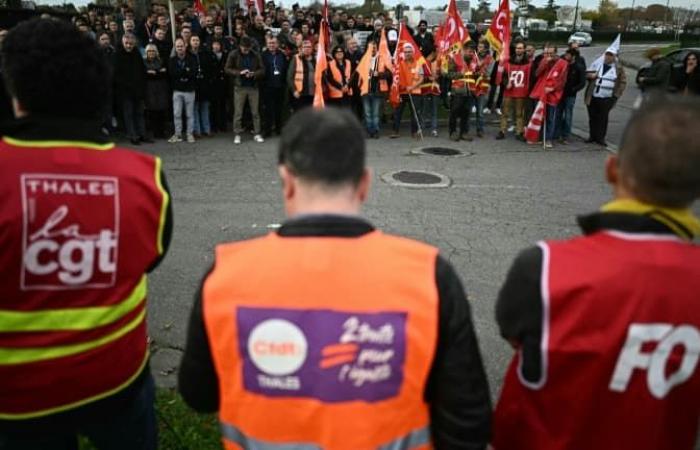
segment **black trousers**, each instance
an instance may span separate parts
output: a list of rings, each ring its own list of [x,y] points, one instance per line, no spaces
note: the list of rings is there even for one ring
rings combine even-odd
[[[227,127],[228,118],[229,116],[226,110],[226,99],[223,95],[223,92],[219,92],[210,99],[211,123],[212,130],[218,132],[225,132]]]
[[[303,95],[298,98],[293,97],[293,95],[291,99],[293,112],[296,112],[306,107],[309,107],[313,105],[313,101],[314,97],[313,95]]]
[[[153,138],[165,138],[165,128],[166,110],[157,111],[151,110],[146,110],[145,113],[146,128]]]
[[[263,133],[269,135],[273,130],[280,134],[283,125],[282,120],[282,114],[284,99],[285,87],[265,87],[263,91],[263,97],[262,108],[264,113],[263,118]]]
[[[451,97],[451,104],[449,116],[449,133],[451,134],[457,131],[457,122],[459,119],[459,134],[468,133],[469,129],[469,124],[470,104],[468,95],[453,95]]]
[[[495,78],[490,82],[492,83],[490,89],[489,95],[487,103],[487,107],[492,110],[496,108],[501,108],[503,103],[504,91],[503,86],[495,86]],[[498,90],[498,95],[494,106],[494,99],[496,96],[496,90]]]
[[[589,129],[590,139],[601,144],[605,144],[605,138],[607,131],[609,113],[615,102],[615,98],[600,98],[592,97],[589,106],[588,104],[589,124]]]

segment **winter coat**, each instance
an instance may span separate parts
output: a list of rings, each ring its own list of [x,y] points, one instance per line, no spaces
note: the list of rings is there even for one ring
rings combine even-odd
[[[186,53],[183,64],[179,63],[177,55],[170,58],[168,72],[170,76],[171,86],[174,91],[189,92],[195,91],[196,87],[196,62],[191,54]]]
[[[586,86],[586,68],[583,66],[577,60],[569,64],[566,82],[564,87],[563,98],[576,96],[578,92]]]
[[[234,78],[234,86],[241,86],[241,78],[240,74],[241,70],[241,54],[239,50],[229,53],[225,67],[225,73]],[[255,87],[259,86],[259,80],[263,79],[265,71],[260,55],[251,49],[250,53],[253,59],[252,69],[249,69],[254,73]]]
[[[205,50],[200,48],[199,52],[192,54],[195,63],[196,95],[196,101],[209,101],[214,93],[213,90],[214,72],[215,68],[211,53]]]
[[[668,89],[670,81],[672,68],[670,62],[664,58],[659,58],[653,61],[651,66],[643,76],[643,81],[639,82],[644,92],[656,92],[665,93]]]
[[[120,47],[116,52],[114,58],[114,73],[113,77],[115,89],[115,94],[117,99],[124,99],[143,100],[145,96],[146,76],[146,71],[143,59],[137,48],[135,48],[129,53]]]
[[[147,72],[146,75],[146,86],[145,109],[151,111],[160,111],[167,110],[170,103],[170,92],[167,69],[158,59],[150,61],[146,60],[145,64]]]

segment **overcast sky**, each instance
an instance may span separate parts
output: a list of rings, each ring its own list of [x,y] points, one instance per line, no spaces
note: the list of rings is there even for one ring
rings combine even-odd
[[[408,4],[412,7],[419,4],[430,9],[446,4],[446,0],[403,0],[403,2]],[[700,3],[698,0],[670,0],[670,7],[700,8]],[[579,0],[581,7],[588,9],[596,9],[600,0]],[[665,0],[635,0],[635,6],[647,6],[651,4],[665,3]],[[282,0],[283,6],[288,7],[293,3],[308,4],[311,0]],[[37,4],[63,4],[64,0],[35,0]],[[555,0],[555,4],[560,5],[568,5],[575,6],[577,0]],[[632,0],[618,0],[618,6],[622,8],[632,6]],[[361,0],[331,0],[332,3],[361,3]],[[531,0],[529,1],[537,7],[546,5],[546,0]],[[399,0],[383,0],[384,6],[393,6],[397,4]],[[73,0],[72,3],[78,6],[87,4],[90,0]],[[479,0],[471,0],[472,7],[476,7]],[[490,0],[492,8],[495,8],[495,4],[500,0]],[[515,7],[516,3],[512,2],[510,6]],[[65,2],[72,2],[70,0],[66,0]]]

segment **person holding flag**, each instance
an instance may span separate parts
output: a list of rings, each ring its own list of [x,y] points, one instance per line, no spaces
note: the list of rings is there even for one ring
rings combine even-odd
[[[625,90],[627,82],[625,72],[621,64],[616,63],[620,45],[620,34],[616,39],[604,54],[591,64],[587,71],[588,84],[584,96],[589,116],[589,138],[586,142],[607,146],[605,139],[607,131],[609,113]]]
[[[540,100],[533,115],[533,120],[537,120],[537,117],[543,116],[545,129],[544,136],[544,148],[553,148],[552,140],[555,132],[556,118],[556,109],[561,99],[567,78],[568,62],[564,59],[558,57],[556,46],[549,44],[545,46],[544,56],[536,72],[537,81],[529,97],[535,100]],[[529,137],[528,143],[536,143],[538,136],[532,133],[525,137]]]
[[[349,107],[352,94],[352,89],[350,85],[351,79],[351,64],[349,60],[345,59],[345,53],[343,47],[337,46],[332,50],[332,59],[323,73],[323,80],[326,86],[328,94],[328,104],[332,106],[341,107]]]
[[[452,103],[450,108],[449,123],[449,131],[450,139],[454,141],[464,140],[469,141],[473,139],[468,135],[469,129],[469,113],[476,88],[476,74],[478,70],[478,63],[475,55],[473,42],[468,42],[463,45],[463,53],[459,57],[450,59],[447,76],[451,80],[451,89]],[[459,119],[459,133],[457,130],[457,122]]]
[[[477,64],[476,81],[471,99],[472,109],[476,108],[476,120],[477,136],[481,138],[484,136],[484,120],[485,108],[490,86],[490,76],[494,63],[494,61],[489,49],[488,41],[481,40],[477,45],[477,49],[476,60]]]
[[[384,57],[378,52],[375,43],[370,41],[366,52],[358,65],[356,72],[358,76],[358,86],[362,100],[366,130],[370,138],[378,139],[380,122],[379,117],[379,112],[389,88],[389,80],[391,80],[391,67],[387,65],[388,60],[388,47],[386,44],[386,39],[383,34],[380,43],[380,49],[382,46],[381,41],[386,52]]]
[[[398,138],[401,120],[406,105],[408,104],[412,112],[411,119],[411,131],[414,138],[418,137],[420,119],[418,111],[422,105],[422,96],[421,85],[423,82],[425,74],[423,64],[415,56],[416,49],[414,45],[401,39],[397,49],[398,62],[394,71],[398,73],[398,77],[394,76],[394,83],[397,83],[396,89],[399,97],[399,103],[395,104],[393,132],[390,138]],[[402,32],[407,29],[402,27]]]

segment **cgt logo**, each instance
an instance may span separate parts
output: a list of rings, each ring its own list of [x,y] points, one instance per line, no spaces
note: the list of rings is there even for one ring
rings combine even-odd
[[[264,373],[275,376],[283,376],[292,374],[301,368],[306,360],[308,344],[305,336],[301,329],[290,321],[279,319],[269,319],[258,324],[250,334],[247,345],[248,353],[255,366]]]
[[[21,284],[22,290],[39,289],[58,290],[80,288],[106,288],[115,285],[119,228],[119,200],[118,179],[114,177],[71,175],[26,174],[21,177],[23,215],[23,250]]]

